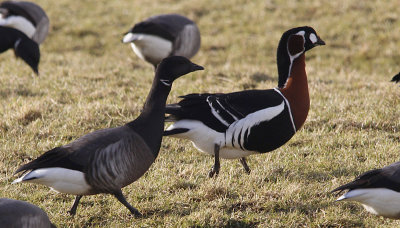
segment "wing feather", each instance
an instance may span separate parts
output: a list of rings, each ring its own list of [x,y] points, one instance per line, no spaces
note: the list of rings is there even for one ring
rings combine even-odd
[[[171,115],[168,119],[178,120],[187,119],[197,120],[202,122],[209,127],[219,132],[225,132],[230,124],[245,117],[254,112],[281,104],[283,98],[276,91],[272,90],[250,90],[224,94],[220,93],[214,94],[209,93],[199,94],[190,94],[179,97],[183,99],[179,103],[166,106],[166,113]]]

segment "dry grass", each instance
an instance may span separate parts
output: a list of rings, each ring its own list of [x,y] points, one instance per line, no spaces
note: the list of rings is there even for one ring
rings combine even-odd
[[[0,146],[1,196],[29,201],[44,209],[59,227],[99,226],[104,227],[153,227],[157,226],[182,227],[388,227],[400,226],[399,222],[370,215],[356,203],[337,203],[329,191],[367,170],[386,165],[399,160],[400,102],[400,88],[388,82],[400,69],[400,16],[396,11],[399,1],[316,1],[246,1],[242,0],[226,1],[174,1],[170,0],[150,1],[97,1],[39,0],[39,4],[47,11],[51,21],[50,35],[41,47],[40,77],[36,77],[22,61],[15,59],[11,51],[0,55]],[[130,203],[144,213],[145,218],[133,219],[126,208],[111,196],[103,195],[84,197],[75,218],[66,214],[73,202],[73,196],[55,193],[43,186],[25,184],[11,185],[17,167],[49,149],[69,142],[93,130],[121,125],[137,117],[153,78],[153,67],[135,57],[128,45],[121,44],[122,35],[136,22],[151,15],[176,11],[194,19],[199,25],[202,35],[202,48],[193,61],[204,66],[207,70],[179,79],[174,86],[168,102],[177,101],[178,95],[195,92],[227,92],[253,88],[262,89],[277,86],[277,75],[275,58],[276,47],[282,32],[292,27],[307,25],[313,26],[328,45],[307,52],[307,68],[311,98],[311,110],[305,126],[290,142],[272,153],[249,157],[252,174],[246,175],[238,161],[223,160],[221,174],[216,179],[208,179],[207,173],[212,164],[212,158],[200,153],[187,141],[165,138],[159,157],[149,171],[138,181],[123,189]]]

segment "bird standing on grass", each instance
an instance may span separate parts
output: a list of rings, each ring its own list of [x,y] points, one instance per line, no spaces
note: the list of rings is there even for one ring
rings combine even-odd
[[[33,228],[46,228],[55,227],[50,221],[47,214],[43,210],[36,206],[27,202],[23,201],[5,198],[0,198],[0,227],[7,228],[16,228],[20,227]]]
[[[298,27],[286,31],[282,36],[277,49],[277,59],[279,78],[278,88],[266,90],[249,90],[225,94],[219,93],[191,94],[183,96],[181,101],[176,104],[167,105],[166,112],[171,115],[165,120],[175,122],[165,130],[164,135],[191,140],[196,148],[215,157],[214,165],[209,173],[210,177],[220,172],[220,158],[232,159],[239,158],[247,173],[251,172],[244,157],[251,155],[268,152],[276,149],[283,145],[301,128],[305,121],[308,113],[310,104],[305,66],[305,52],[319,45],[325,45],[324,41],[320,39],[314,29],[310,27]]]
[[[397,162],[383,168],[371,170],[359,176],[353,181],[337,188],[332,191],[340,193],[343,191],[348,190],[348,192],[339,197],[336,201],[355,201],[360,202],[367,211],[376,215],[396,219],[400,219],[400,162]]]
[[[193,21],[183,16],[175,14],[164,14],[151,17],[139,23],[135,24],[133,28],[124,36],[122,42],[125,43],[130,43],[133,50],[138,57],[152,64],[156,68],[157,64],[163,59],[169,56],[177,55],[178,56],[183,56],[190,59],[192,57],[199,51],[201,41],[199,29]]]
[[[69,213],[75,214],[79,201],[83,195],[91,195],[101,193],[107,193],[113,195],[136,216],[141,216],[140,212],[126,201],[121,189],[140,178],[149,168],[156,158],[159,152],[163,131],[166,100],[174,80],[188,73],[203,69],[203,67],[196,65],[184,57],[174,56],[164,59],[158,66],[151,89],[142,112],[137,119],[123,126],[99,130],[85,135],[66,145],[52,149],[34,160],[18,168],[15,173],[30,171],[12,183],[28,182],[46,185],[58,192],[77,195],[74,203]]]

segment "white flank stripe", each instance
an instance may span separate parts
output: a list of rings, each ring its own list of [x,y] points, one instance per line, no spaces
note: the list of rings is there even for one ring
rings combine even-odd
[[[217,110],[216,110],[212,107],[212,103],[209,101],[209,97],[207,97],[207,101],[211,109],[212,114],[223,124],[226,126],[229,126],[229,123],[224,120],[219,114]]]
[[[246,138],[250,135],[252,127],[257,125],[261,122],[268,121],[274,118],[281,113],[284,109],[284,101],[280,105],[273,107],[266,108],[250,114],[244,118],[234,122],[235,123],[231,124],[226,132],[225,138],[226,144],[231,143],[233,137],[235,142],[233,146],[236,147],[240,147],[239,142],[239,136],[240,132],[242,132],[240,140],[242,145],[244,142],[245,132],[247,131]]]
[[[222,109],[223,107],[224,111],[225,111],[230,115],[231,115],[234,120],[237,121],[238,119],[238,118],[226,109],[225,109],[221,103],[220,103],[218,99],[216,99],[217,103],[221,106]]]
[[[295,126],[291,110],[290,105],[288,101],[284,96],[279,90],[280,89],[274,88],[275,91],[282,96],[288,108],[289,113],[291,122],[292,124],[293,129],[296,134],[297,130]]]
[[[35,183],[44,185],[49,187],[58,192],[69,194],[79,195],[83,195],[87,193],[91,188],[87,183],[84,176],[84,173],[74,170],[63,168],[43,168],[41,169],[34,170],[15,180],[11,183],[26,182]]]

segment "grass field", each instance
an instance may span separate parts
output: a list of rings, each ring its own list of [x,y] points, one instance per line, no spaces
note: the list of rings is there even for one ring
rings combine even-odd
[[[370,215],[357,203],[335,202],[336,196],[329,194],[330,190],[351,180],[361,173],[399,160],[400,144],[400,87],[389,82],[392,76],[400,71],[400,21],[398,0],[376,1],[312,0],[308,1],[238,0],[227,1],[199,0],[175,1],[171,0],[97,1],[41,0],[36,2],[46,10],[51,22],[50,34],[41,47],[40,77],[34,76],[29,67],[20,60],[16,60],[11,50],[0,55],[0,196],[29,201],[44,209],[58,227],[83,227],[87,226],[110,227],[291,227],[400,227],[400,222]],[[154,75],[152,66],[136,57],[129,46],[121,43],[122,36],[136,22],[155,14],[172,12],[183,14],[197,22],[202,34],[202,48],[192,60],[207,69],[181,78],[174,84],[168,102],[176,102],[178,96],[194,92],[228,92],[246,89],[265,89],[277,86],[276,49],[281,34],[289,28],[305,25],[312,26],[327,44],[307,52],[306,60],[311,102],[311,109],[304,127],[284,146],[271,153],[249,157],[250,175],[245,174],[238,160],[222,160],[221,174],[216,179],[208,179],[207,174],[213,163],[212,157],[199,152],[187,141],[165,138],[158,158],[149,171],[139,180],[123,189],[129,202],[145,215],[142,219],[134,219],[126,208],[110,195],[84,196],[74,218],[67,213],[75,196],[56,193],[43,186],[28,184],[11,185],[16,168],[50,149],[67,143],[87,133],[98,129],[122,125],[138,116]]]

